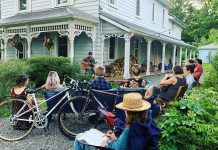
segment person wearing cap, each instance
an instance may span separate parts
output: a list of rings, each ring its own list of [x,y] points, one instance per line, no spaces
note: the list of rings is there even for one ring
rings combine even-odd
[[[91,88],[97,90],[107,90],[112,89],[112,84],[110,82],[106,81],[104,77],[105,73],[105,68],[101,66],[99,66],[98,68],[97,66],[95,73],[97,77],[96,79],[91,82]]]
[[[94,74],[94,70],[95,62],[96,64],[94,57],[93,59],[93,55],[92,52],[89,52],[88,55],[88,57],[84,58],[82,62],[82,64],[83,64],[85,69],[90,72],[91,72],[92,76]]]
[[[147,110],[151,107],[150,103],[147,102],[143,100],[141,95],[138,93],[128,93],[123,96],[123,102],[120,103],[116,105],[116,108],[120,109],[125,111],[126,119],[124,132],[123,130],[122,134],[118,137],[116,137],[114,133],[110,131],[106,134],[108,138],[108,139],[102,142],[100,146],[116,150],[123,150],[132,149],[133,146],[135,150],[142,150],[145,148],[157,147],[157,140],[154,142],[148,138],[153,137],[150,133],[152,133],[152,135],[157,135],[160,133],[160,129],[155,126],[153,122],[150,122],[150,119],[148,119]],[[74,150],[81,150],[83,145],[82,145],[78,142],[76,137],[76,140],[74,144]],[[88,145],[87,147],[86,145],[85,149],[89,149]]]

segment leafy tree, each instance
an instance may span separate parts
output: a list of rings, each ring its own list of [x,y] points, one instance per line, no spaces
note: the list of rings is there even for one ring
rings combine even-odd
[[[171,13],[181,20],[186,24],[186,26],[182,34],[182,38],[185,42],[193,44],[197,46],[201,44],[203,39],[204,41],[210,38],[210,42],[215,42],[211,39],[216,39],[217,34],[214,34],[213,37],[210,36],[211,32],[215,33],[215,30],[218,30],[218,1],[216,0],[197,0],[193,1],[187,0],[171,0],[171,1],[175,6],[176,7],[169,12]],[[193,3],[196,3],[194,2],[199,2],[199,4],[203,7],[199,8],[194,7]]]

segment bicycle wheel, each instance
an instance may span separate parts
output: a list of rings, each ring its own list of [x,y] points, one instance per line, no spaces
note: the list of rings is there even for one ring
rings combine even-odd
[[[74,97],[70,100],[66,102],[65,103],[60,109],[58,115],[58,124],[59,128],[63,135],[72,140],[75,138],[77,134],[82,133],[94,127],[97,120],[99,120],[99,116],[96,110],[94,111],[88,110],[87,104],[86,106],[88,100],[86,97],[80,96],[78,97]],[[104,119],[101,120],[96,127],[98,129],[103,132],[105,132],[109,130],[110,129],[108,124],[107,123]]]
[[[33,122],[35,115],[34,117],[34,112],[29,103],[26,101],[18,99],[10,99],[12,100],[8,100],[0,104],[0,139],[2,139],[8,141],[16,141],[21,139],[25,137],[30,133],[33,128],[34,124]]]

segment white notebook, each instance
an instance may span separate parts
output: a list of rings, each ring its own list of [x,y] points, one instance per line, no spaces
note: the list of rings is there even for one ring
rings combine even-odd
[[[89,145],[96,146],[100,146],[103,141],[107,140],[107,138],[106,134],[105,134],[98,130],[94,129],[90,129],[89,131],[84,132],[84,134],[80,137],[77,139],[83,143],[87,143]]]

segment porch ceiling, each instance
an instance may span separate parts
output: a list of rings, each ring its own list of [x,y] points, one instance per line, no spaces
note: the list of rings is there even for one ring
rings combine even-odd
[[[193,48],[197,48],[193,46],[184,42],[184,41],[176,39],[166,35],[159,33],[143,27],[137,25],[121,19],[111,15],[102,11],[100,12],[101,16],[105,16],[100,18],[104,20],[104,17],[109,18],[111,20],[112,20],[118,24],[123,26],[124,27],[130,29],[127,31],[130,31],[134,33],[139,34],[143,36],[147,36],[158,40],[166,41],[172,43],[178,44],[183,46]],[[105,21],[107,21],[106,19]]]
[[[0,26],[9,25],[20,24],[24,23],[28,23],[40,21],[53,20],[60,19],[77,18],[87,20],[87,21],[98,22],[98,18],[95,17],[83,11],[77,9],[72,6],[64,6],[66,7],[61,7],[49,9],[44,10],[40,11],[30,12],[17,14],[17,15],[3,19],[0,20]]]

